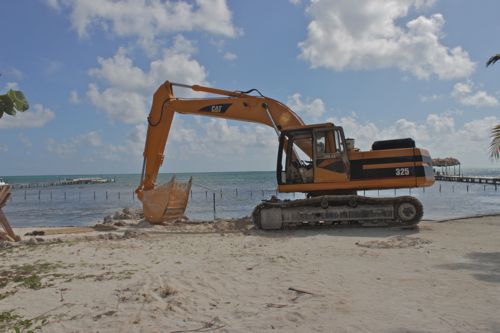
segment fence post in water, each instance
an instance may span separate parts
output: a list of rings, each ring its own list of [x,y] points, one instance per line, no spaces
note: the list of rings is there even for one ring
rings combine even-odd
[[[135,193],[136,192],[132,191],[132,199],[134,202],[135,198]]]
[[[26,200],[26,189],[24,192],[24,200]]]
[[[221,188],[220,190],[220,196],[222,199],[222,192],[223,192]]]
[[[425,187],[422,187],[423,193],[425,193]]]
[[[497,192],[497,184],[495,184],[495,192]]]
[[[66,202],[66,192],[64,192],[64,199]]]
[[[484,189],[482,190],[486,191],[486,185],[484,185]]]
[[[397,194],[397,190],[395,187],[394,192],[394,196],[398,195]]]
[[[469,187],[468,183],[466,187],[467,191],[468,193],[469,191]]]
[[[108,199],[108,193],[106,190],[105,195],[107,201]]]
[[[38,193],[38,200],[40,200],[41,192],[41,190],[39,190]]]
[[[380,196],[380,192],[379,194],[380,190],[377,190],[378,196]]]
[[[454,192],[454,185],[452,185],[452,192]]]
[[[208,199],[208,191],[206,191],[206,199]]]
[[[439,191],[441,194],[441,183],[439,186]]]
[[[409,193],[411,196],[411,188],[409,188]]]
[[[250,196],[252,199],[253,194],[252,190],[251,192],[250,190]],[[496,186],[496,185],[495,184],[495,186]]]
[[[192,200],[193,195],[193,191],[191,189],[190,194]]]
[[[236,187],[235,192],[236,197],[238,197],[238,190]]]
[[[121,198],[121,194],[122,193],[118,192],[118,200],[122,199]]]
[[[213,207],[214,217],[214,221],[216,218],[216,210],[215,197],[215,193],[213,193]]]
[[[94,190],[93,195],[95,201],[96,198],[96,194]]]

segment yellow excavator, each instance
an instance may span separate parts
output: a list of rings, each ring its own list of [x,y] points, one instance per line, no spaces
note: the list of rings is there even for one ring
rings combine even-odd
[[[431,156],[427,150],[415,147],[415,141],[409,138],[374,142],[370,151],[362,151],[355,147],[354,140],[345,137],[343,128],[330,123],[306,125],[298,115],[281,102],[265,96],[255,89],[244,91],[230,91],[197,85],[188,85],[166,81],[155,92],[149,117],[141,180],[136,192],[143,205],[145,218],[153,223],[159,223],[182,216],[186,208],[191,181],[186,184],[176,183],[174,177],[168,184],[156,186],[155,182],[164,159],[164,152],[174,114],[181,113],[252,122],[267,125],[275,129],[279,140],[276,174],[279,192],[301,192],[306,194],[306,199],[290,200],[280,200],[275,197],[264,201],[253,210],[252,217],[256,226],[263,229],[274,229],[302,225],[358,223],[364,226],[415,226],[423,215],[423,207],[419,200],[411,196],[376,198],[357,195],[356,191],[420,187],[431,186],[434,182]],[[186,88],[206,94],[201,98],[176,98],[173,92],[174,86]],[[205,97],[207,93],[216,97]]]

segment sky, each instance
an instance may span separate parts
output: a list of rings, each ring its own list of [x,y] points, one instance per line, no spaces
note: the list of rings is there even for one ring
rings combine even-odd
[[[355,138],[357,147],[368,151],[375,140],[413,137],[419,147],[428,149],[433,157],[457,157],[464,167],[500,168],[500,163],[491,161],[488,154],[490,129],[500,122],[500,64],[486,68],[485,63],[490,56],[499,52],[500,2],[493,0],[472,1],[460,0],[254,0],[3,0],[0,21],[2,48],[0,55],[0,94],[11,88],[23,90],[30,103],[30,109],[13,117],[4,115],[0,120],[0,175],[30,175],[140,173],[151,98],[157,87],[166,80],[189,84],[200,84],[230,90],[258,89],[265,95],[286,103],[307,123],[332,122],[343,127],[347,137]],[[161,172],[247,171],[274,170],[276,162],[277,138],[273,129],[261,125],[177,114],[174,119]],[[178,97],[204,97],[187,89],[175,88]]]

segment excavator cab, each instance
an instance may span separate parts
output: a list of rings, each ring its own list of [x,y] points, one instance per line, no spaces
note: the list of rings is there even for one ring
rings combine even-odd
[[[315,183],[348,181],[350,177],[350,169],[346,143],[342,127],[335,126],[331,123],[327,123],[286,130],[281,132],[277,168],[278,185],[295,184],[306,184]]]

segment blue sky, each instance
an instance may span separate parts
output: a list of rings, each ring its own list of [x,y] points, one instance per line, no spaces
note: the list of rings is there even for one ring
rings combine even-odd
[[[458,0],[273,0],[234,1],[228,0],[163,1],[157,0],[37,0],[27,1],[5,0],[1,14],[2,48],[0,59],[0,92],[16,86],[27,94],[31,107],[26,113],[0,119],[0,175],[111,173],[139,173],[141,167],[147,115],[152,94],[160,83],[167,80],[191,84],[202,84],[232,90],[258,89],[266,95],[287,103],[308,123],[331,121],[344,127],[347,136],[355,138],[359,147],[368,150],[374,140],[413,136],[418,146],[428,148],[434,157],[455,156],[467,167],[499,167],[488,156],[489,129],[500,122],[500,65],[485,69],[484,62],[499,50],[500,2],[492,0],[477,2]],[[162,172],[274,170],[276,156],[276,135],[272,129],[253,124],[176,115],[169,140]],[[192,92],[180,89],[175,91],[178,96],[196,97]]]

